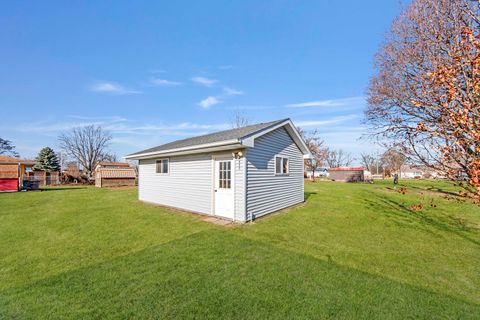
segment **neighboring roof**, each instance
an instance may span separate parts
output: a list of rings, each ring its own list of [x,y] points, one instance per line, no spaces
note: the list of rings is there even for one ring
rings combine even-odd
[[[284,125],[289,127],[288,130],[291,136],[293,132],[295,142],[298,144],[304,154],[309,154],[309,150],[293,125],[290,119],[285,119],[251,125],[239,128],[222,131],[209,134],[175,141],[128,155],[124,158],[136,159],[134,158],[149,155],[164,154],[175,151],[182,150],[190,150],[218,146],[223,145],[250,146],[248,139],[253,139],[260,135],[278,127]]]
[[[25,164],[29,164],[34,165],[36,162],[33,160],[20,159],[6,156],[0,156],[0,163],[13,163],[17,164],[20,163]]]
[[[98,165],[103,166],[107,166],[124,167],[129,167],[129,164],[125,162],[113,162],[105,161],[101,161],[96,164]]]
[[[362,167],[357,167],[353,168],[349,167],[338,167],[336,168],[330,168],[329,171],[363,171],[366,170]]]
[[[136,173],[134,169],[135,168],[100,168],[95,171],[100,175],[101,178],[136,178]]]

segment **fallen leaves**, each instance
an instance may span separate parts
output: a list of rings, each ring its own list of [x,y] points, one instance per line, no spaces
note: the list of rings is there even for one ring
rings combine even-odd
[[[410,206],[410,210],[415,212],[419,212],[423,210],[424,208],[424,207],[423,203],[418,203],[420,204],[413,204]]]

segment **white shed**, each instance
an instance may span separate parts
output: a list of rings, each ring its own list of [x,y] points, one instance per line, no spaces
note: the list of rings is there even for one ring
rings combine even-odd
[[[290,119],[252,125],[244,127],[176,141],[129,155],[124,158],[131,160],[139,160],[139,200],[242,222],[248,221],[303,202],[304,198],[304,159],[311,157],[307,147]]]

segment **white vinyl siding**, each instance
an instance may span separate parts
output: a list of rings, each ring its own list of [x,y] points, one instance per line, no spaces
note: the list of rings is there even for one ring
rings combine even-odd
[[[282,209],[304,201],[303,170],[303,154],[285,129],[281,127],[255,139],[253,147],[242,150],[244,156],[238,159],[232,159],[231,177],[222,177],[223,185],[234,189],[234,220],[239,221],[247,221]],[[231,151],[224,152],[169,157],[167,165],[168,174],[157,173],[157,161],[165,158],[139,160],[139,200],[169,206],[210,215],[213,213],[214,199],[213,195],[215,182],[213,157],[220,155],[231,156]],[[276,174],[276,159],[281,159],[281,174]],[[160,162],[162,172],[164,163]]]
[[[200,155],[192,155],[186,156],[170,157],[169,166],[169,174],[156,174],[156,159],[142,160],[139,161],[139,199],[145,201],[202,213],[211,214],[212,210],[212,164],[211,155],[205,154]]]
[[[247,163],[247,219],[256,218],[302,202],[304,201],[303,180],[303,154],[287,132],[283,127],[266,134],[256,139],[254,147],[248,150],[246,154]],[[275,174],[277,157],[286,158],[288,162],[287,166],[288,174]],[[282,173],[283,171],[283,160],[282,162]]]

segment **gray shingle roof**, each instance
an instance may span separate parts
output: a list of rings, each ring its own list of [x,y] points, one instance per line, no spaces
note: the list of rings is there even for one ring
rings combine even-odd
[[[283,119],[270,122],[251,125],[240,128],[232,129],[194,137],[175,141],[155,147],[151,148],[128,155],[128,156],[132,156],[149,153],[164,151],[174,149],[183,148],[212,143],[236,139],[242,139],[285,121],[289,119]]]

